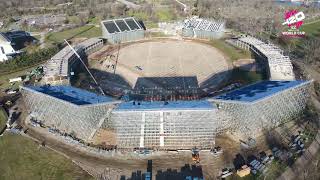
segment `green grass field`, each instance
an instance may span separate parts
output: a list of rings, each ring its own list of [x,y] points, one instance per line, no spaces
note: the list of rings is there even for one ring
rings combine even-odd
[[[210,40],[210,45],[211,45],[223,52],[226,55],[232,60],[230,61],[235,61],[239,59],[250,59],[251,57],[251,52],[236,48],[228,44],[224,41],[222,40],[212,40],[211,42]]]
[[[45,180],[49,179],[52,180],[68,180],[79,179],[84,180],[93,179],[89,175],[63,156],[56,153],[46,148],[38,146],[38,144],[27,138],[17,135],[6,133],[4,136],[0,137],[0,179],[3,180]]]
[[[88,38],[97,37],[101,36],[101,28],[94,26],[84,26],[80,27],[63,31],[50,33],[46,36],[46,42],[53,43],[59,43],[63,42],[64,39],[68,39],[67,40],[74,38],[81,38],[83,37]]]
[[[14,78],[21,76],[24,76],[25,75],[30,71],[37,66],[39,66],[39,64],[36,65],[28,68],[28,67],[25,69],[19,70],[16,72],[11,73],[7,74],[0,74],[0,90],[6,89],[6,88],[10,87],[9,79]]]
[[[7,118],[5,113],[3,109],[2,108],[1,106],[0,108],[0,131],[5,125],[7,120],[5,119]]]
[[[320,20],[316,21],[312,23],[309,23],[302,26],[301,30],[306,32],[306,35],[312,37],[319,37],[320,35]]]
[[[265,78],[263,74],[259,72],[247,71],[239,69],[234,69],[232,73],[232,76],[231,81],[235,81],[245,83],[243,84],[248,84],[263,80]]]
[[[275,179],[281,175],[288,167],[284,164],[277,161],[273,161],[269,166],[269,168],[266,174],[263,178],[263,179],[267,180],[271,180]]]
[[[168,9],[159,9],[155,12],[156,14],[156,15],[160,22],[170,21],[175,19],[176,18],[172,11],[171,11]]]
[[[27,138],[19,135],[16,135],[5,132],[4,136],[0,137],[0,180],[41,180],[39,179],[48,180],[46,179],[54,180],[72,180],[76,179],[83,180],[93,179],[89,175],[63,156],[46,148],[38,146],[38,144]],[[2,109],[0,109],[0,128],[3,128],[6,122],[6,116]]]

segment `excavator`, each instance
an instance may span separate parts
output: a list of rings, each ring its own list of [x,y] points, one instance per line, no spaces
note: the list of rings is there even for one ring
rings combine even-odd
[[[200,160],[199,149],[198,149],[195,147],[191,149],[192,155],[192,159],[195,164],[196,164],[200,163]]]

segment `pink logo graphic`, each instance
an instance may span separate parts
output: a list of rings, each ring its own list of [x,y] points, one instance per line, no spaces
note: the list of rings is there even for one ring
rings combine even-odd
[[[303,12],[299,12],[296,10],[291,10],[286,12],[285,13],[285,23],[284,21],[283,25],[288,25],[289,28],[294,29],[298,29],[302,26],[303,22],[303,21],[305,18],[305,16]]]

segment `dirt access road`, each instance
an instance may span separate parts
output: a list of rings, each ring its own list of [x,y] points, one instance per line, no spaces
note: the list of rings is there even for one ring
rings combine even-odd
[[[175,153],[177,152],[169,153],[162,153],[159,155],[153,155],[149,157],[151,158],[145,157],[139,158],[128,156],[123,154],[118,157],[107,157],[103,156],[99,157],[95,155],[88,153],[76,148],[72,145],[66,144],[56,139],[53,135],[41,133],[40,132],[41,129],[34,128],[28,126],[29,130],[27,134],[29,136],[39,140],[41,142],[45,141],[46,146],[51,148],[63,154],[75,162],[79,165],[85,170],[97,178],[107,170],[110,174],[107,175],[118,179],[122,176],[130,177],[132,173],[138,171],[146,172],[147,168],[147,160],[152,160],[152,171],[155,176],[159,170],[164,171],[168,169],[177,170],[178,172],[187,164],[192,167],[193,163],[191,157],[191,153],[190,151]],[[208,152],[201,152],[200,154],[201,162],[198,166],[202,169],[203,176],[207,179],[214,179],[218,176],[219,172],[225,165],[225,156],[215,157]],[[233,157],[231,154],[231,156],[227,155],[226,157]]]

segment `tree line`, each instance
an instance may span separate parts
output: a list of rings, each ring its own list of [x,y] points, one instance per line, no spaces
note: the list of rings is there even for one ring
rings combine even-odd
[[[27,53],[25,53],[10,60],[3,62],[0,63],[0,74],[8,73],[16,71],[23,69],[27,67],[30,67],[43,62],[49,59],[59,51],[58,47],[49,47],[51,48],[41,49],[40,49],[29,54]]]

